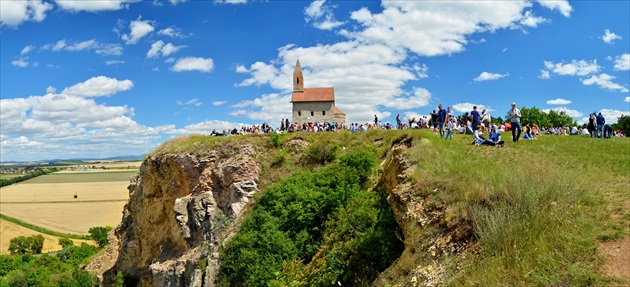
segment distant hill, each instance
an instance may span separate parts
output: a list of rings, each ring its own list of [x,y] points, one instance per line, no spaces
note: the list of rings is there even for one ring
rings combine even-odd
[[[123,156],[118,156],[103,158],[82,158],[60,159],[50,159],[34,161],[0,161],[0,165],[14,165],[35,164],[44,164],[62,162],[73,162],[96,161],[109,161],[113,160],[120,161],[136,161],[143,160],[145,156],[143,155],[127,155]]]

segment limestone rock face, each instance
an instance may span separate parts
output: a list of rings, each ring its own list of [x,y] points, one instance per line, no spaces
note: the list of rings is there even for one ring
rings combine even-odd
[[[244,145],[236,147],[213,149],[204,157],[187,154],[160,154],[151,156],[144,161],[138,174],[132,178],[129,187],[129,201],[124,207],[122,222],[110,235],[110,246],[85,268],[95,274],[99,275],[102,285],[108,286],[120,271],[131,281],[139,282],[139,286],[215,286],[215,276],[219,258],[218,251],[218,239],[226,236],[225,223],[238,221],[251,198],[259,191],[257,185],[260,169],[253,146]]]

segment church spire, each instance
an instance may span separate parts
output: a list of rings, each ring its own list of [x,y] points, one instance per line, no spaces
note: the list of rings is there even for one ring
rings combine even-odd
[[[299,58],[296,63],[295,69],[293,75],[293,79],[294,93],[297,92],[303,92],[304,90],[304,83],[302,70],[300,65]]]

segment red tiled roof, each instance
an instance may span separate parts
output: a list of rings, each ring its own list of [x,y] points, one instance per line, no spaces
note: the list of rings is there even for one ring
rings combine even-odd
[[[333,106],[333,114],[338,115],[345,115],[345,113],[340,110],[340,109],[335,106]]]
[[[304,92],[293,92],[291,102],[334,102],[334,87],[327,87],[325,88],[304,88]]]

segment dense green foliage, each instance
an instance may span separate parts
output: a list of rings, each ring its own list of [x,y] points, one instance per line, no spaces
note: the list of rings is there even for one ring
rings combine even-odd
[[[521,125],[531,125],[535,124],[541,127],[548,127],[552,126],[557,127],[567,127],[572,126],[577,124],[572,117],[568,115],[563,111],[558,112],[554,110],[549,110],[549,112],[545,112],[539,109],[534,106],[530,108],[526,107],[520,108],[521,114],[522,115],[521,120]],[[510,122],[506,115],[505,122]]]
[[[96,241],[99,246],[99,247],[103,247],[108,244],[108,233],[112,230],[112,226],[108,226],[104,227],[93,227],[88,230],[93,240]]]
[[[25,253],[35,254],[40,253],[43,248],[44,238],[42,235],[33,235],[31,236],[19,236],[11,239],[10,244],[8,250],[11,254],[27,254]]]
[[[48,169],[42,169],[38,168],[28,173],[23,175],[10,178],[0,178],[0,187],[8,186],[9,185],[30,179],[57,171],[57,169],[56,168]]]
[[[0,255],[0,287],[42,286],[79,287],[97,286],[97,279],[78,267],[81,264],[85,264],[89,258],[99,250],[98,248],[84,243],[80,246],[70,246],[66,247],[55,256],[44,254],[38,257],[29,254],[19,255]]]
[[[626,136],[630,135],[630,116],[626,115],[621,115],[618,119],[617,123],[612,125],[611,126],[613,130],[617,130],[618,129],[622,131]]]
[[[339,283],[345,286],[358,286],[371,281],[402,252],[402,243],[394,236],[395,225],[390,207],[379,193],[366,190],[375,166],[375,155],[370,152],[356,152],[343,155],[336,164],[331,164],[315,172],[299,172],[284,180],[268,187],[257,200],[257,204],[244,222],[241,230],[222,251],[223,257],[220,272],[223,286],[285,286],[287,282],[295,286],[331,286]],[[328,162],[336,157],[337,148],[329,149],[324,145],[316,145],[307,151],[307,156],[313,159],[312,163]]]

